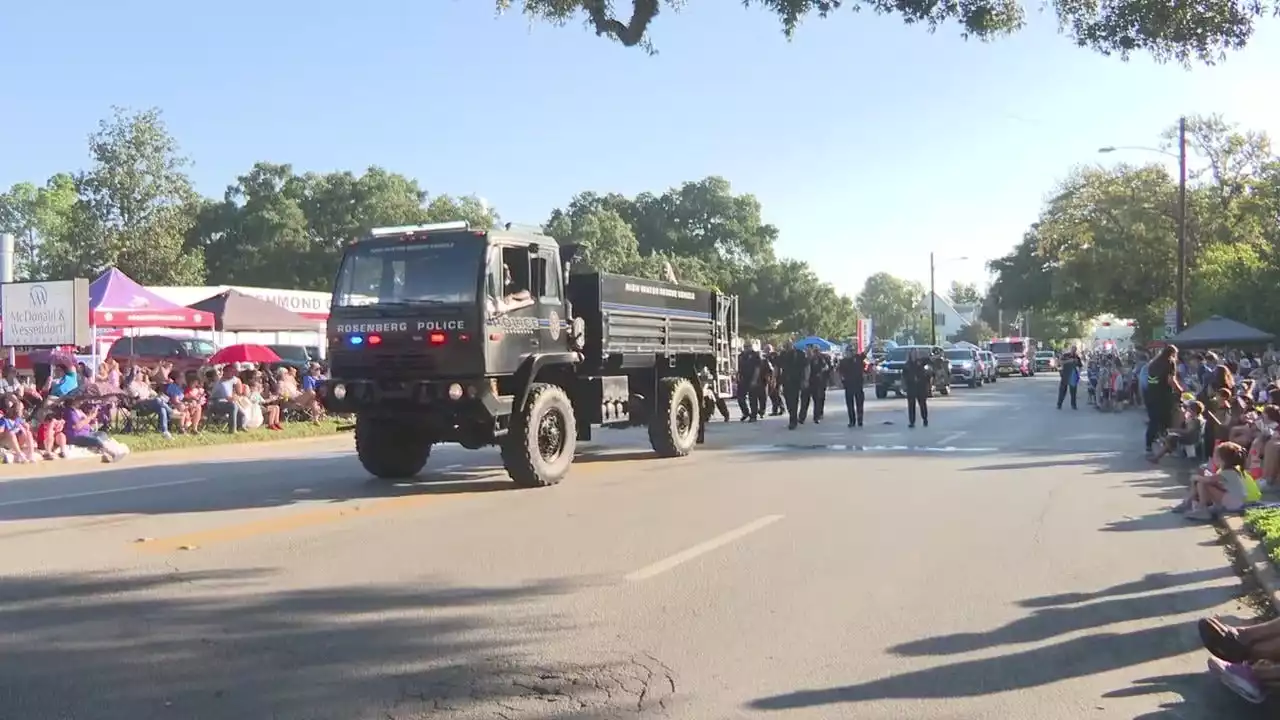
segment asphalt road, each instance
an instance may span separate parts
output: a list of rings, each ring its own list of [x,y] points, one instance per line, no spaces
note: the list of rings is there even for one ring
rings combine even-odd
[[[908,430],[903,400],[870,401],[866,427],[846,429],[839,394],[832,393],[828,421],[789,432],[781,422],[713,424],[706,447],[685,460],[648,460],[641,431],[604,432],[559,488],[515,491],[496,470],[496,452],[439,448],[422,482],[389,487],[366,479],[345,438],[137,456],[117,465],[69,463],[38,468],[0,467],[0,720],[357,720],[421,718],[895,718],[1249,718],[1249,710],[1206,676],[1192,620],[1208,612],[1247,614],[1214,531],[1165,512],[1179,488],[1140,459],[1138,415],[1053,410],[1051,379],[1012,379],[934,400],[932,426]]]

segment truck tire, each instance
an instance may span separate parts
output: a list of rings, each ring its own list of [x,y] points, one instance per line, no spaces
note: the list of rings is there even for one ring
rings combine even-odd
[[[416,436],[412,428],[389,420],[375,418],[357,417],[355,431],[355,441],[358,458],[365,470],[379,479],[396,480],[411,478],[421,471],[429,457],[432,443]]]
[[[666,377],[659,381],[655,405],[648,428],[651,447],[661,457],[686,457],[693,449],[697,439],[700,420],[700,404],[697,391],[688,379],[677,377]]]
[[[523,412],[513,417],[508,434],[501,443],[501,455],[505,471],[519,488],[545,487],[557,484],[567,475],[576,451],[577,433],[575,417],[571,402],[563,389],[552,384],[535,383],[531,387]]]
[[[885,399],[888,394],[888,387],[878,386],[877,384],[875,391],[875,397],[878,399]]]

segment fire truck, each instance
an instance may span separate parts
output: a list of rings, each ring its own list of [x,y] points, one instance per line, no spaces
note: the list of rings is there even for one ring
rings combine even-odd
[[[997,362],[997,372],[1000,377],[1019,375],[1026,377],[1033,377],[1036,373],[1034,359],[1039,344],[1035,339],[1027,337],[1005,337],[993,339],[989,344],[989,351],[995,355]]]

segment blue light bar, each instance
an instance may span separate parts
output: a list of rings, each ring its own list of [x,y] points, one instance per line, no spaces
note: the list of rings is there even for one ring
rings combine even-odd
[[[352,345],[360,345],[364,343],[364,336],[353,335],[348,338],[348,342]]]

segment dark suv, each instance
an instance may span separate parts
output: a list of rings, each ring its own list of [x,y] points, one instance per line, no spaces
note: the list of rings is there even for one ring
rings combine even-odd
[[[197,338],[154,335],[135,336],[118,339],[111,347],[106,356],[123,364],[130,363],[152,367],[158,366],[163,360],[173,364],[174,369],[184,374],[191,371],[198,371],[207,364],[208,359],[217,351],[217,347],[210,341]]]
[[[942,355],[942,348],[938,346],[920,345],[918,346],[900,346],[888,349],[883,362],[876,368],[876,397],[883,400],[891,390],[898,397],[902,397],[905,392],[905,388],[902,382],[902,371],[910,352],[915,351],[918,356],[935,358],[932,364],[934,371],[934,382],[930,389],[943,395],[949,394],[951,378],[950,366]]]

